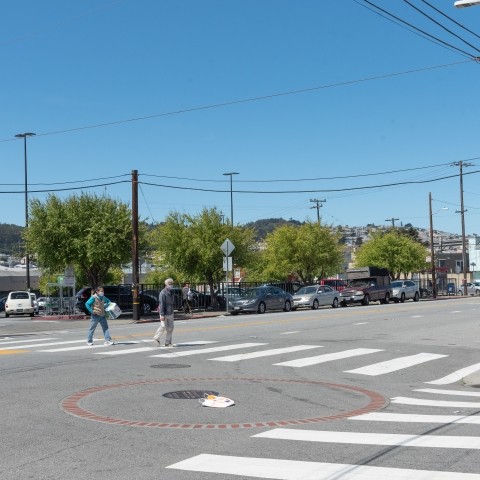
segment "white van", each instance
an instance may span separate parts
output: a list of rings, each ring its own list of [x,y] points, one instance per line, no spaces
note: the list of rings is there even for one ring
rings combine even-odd
[[[30,315],[32,318],[34,315],[34,305],[32,300],[28,291],[14,291],[9,293],[7,299],[5,303],[5,315],[7,318],[11,315]]]

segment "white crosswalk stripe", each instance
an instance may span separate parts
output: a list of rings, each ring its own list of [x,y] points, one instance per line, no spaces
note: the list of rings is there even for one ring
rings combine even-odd
[[[480,416],[473,416],[469,415],[465,416],[455,415],[415,414],[375,412],[372,412],[349,418],[350,420],[369,421],[388,422],[411,423],[419,423],[446,424],[455,423],[480,425]]]
[[[38,339],[40,338],[32,339],[14,340],[2,341],[1,340],[0,345],[7,345],[25,343],[32,343],[52,340],[56,340],[59,338],[55,337],[47,338],[49,337],[45,338]],[[2,347],[0,347],[0,348],[4,348]]]
[[[358,349],[353,349],[310,357],[289,361],[274,364],[274,365],[281,366],[295,367],[299,368],[318,364],[332,361],[342,359],[358,356],[379,352],[384,350],[376,349],[356,348]]]
[[[391,360],[374,364],[359,368],[345,371],[345,373],[352,373],[371,376],[376,376],[386,374],[429,361],[446,357],[449,355],[425,353],[419,353],[419,354],[398,358]]]
[[[445,385],[454,383],[460,380],[466,376],[470,374],[474,373],[480,370],[480,363],[475,364],[456,371],[448,375],[437,380],[426,382],[425,383],[437,385]]]
[[[466,408],[480,408],[480,402],[470,402],[448,401],[434,400],[413,398],[407,397],[393,397],[391,400],[392,403],[395,403],[407,405],[428,406],[437,407]]]
[[[480,437],[466,436],[417,435],[374,433],[331,431],[325,431],[292,429],[278,428],[252,436],[252,437],[286,440],[331,443],[393,446],[416,447],[470,449],[480,449]]]
[[[84,343],[87,341],[84,339],[82,340],[63,341],[59,342],[42,343],[23,345],[18,345],[10,347],[2,347],[2,350],[19,349],[17,348],[27,349],[31,349],[43,347],[48,346],[62,345],[80,343]],[[73,347],[76,348],[80,348],[78,347]]]
[[[330,480],[335,479],[352,480],[480,480],[480,474],[420,470],[369,466],[349,464],[341,464],[252,457],[242,457],[222,455],[201,454],[166,467],[172,469],[195,472],[212,473],[245,477],[281,480]]]
[[[150,357],[172,358],[184,356],[196,355],[206,353],[211,353],[221,351],[225,351],[244,348],[248,348],[267,345],[268,344],[262,343],[245,343],[241,344],[235,344],[224,346],[212,347],[204,349],[191,350],[185,351],[179,351],[177,350],[173,353],[153,355]]]
[[[240,354],[214,358],[208,359],[214,361],[232,362],[263,357],[281,354],[307,350],[317,348],[321,348],[321,346],[309,345],[300,345],[296,346],[253,352]]]

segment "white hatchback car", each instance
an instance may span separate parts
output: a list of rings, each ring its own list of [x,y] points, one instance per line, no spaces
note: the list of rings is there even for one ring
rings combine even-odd
[[[8,294],[7,299],[5,303],[5,315],[7,318],[11,315],[30,315],[32,318],[34,315],[34,304],[32,299],[28,291],[13,291]]]

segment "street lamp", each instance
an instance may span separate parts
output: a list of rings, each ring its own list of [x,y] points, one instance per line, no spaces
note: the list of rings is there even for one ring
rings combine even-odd
[[[449,207],[443,207],[438,210],[434,213],[432,213],[432,197],[430,191],[429,196],[429,205],[430,227],[430,245],[431,261],[432,283],[432,294],[433,298],[436,298],[437,289],[436,288],[436,277],[435,256],[434,248],[433,233],[433,215],[437,213],[441,210],[447,210]]]
[[[454,6],[457,8],[462,8],[469,7],[473,6],[480,5],[480,0],[458,0],[454,2]]]
[[[228,173],[223,173],[224,176],[230,176],[230,189],[231,209],[231,225],[233,228],[233,184],[232,179],[233,175],[236,175],[240,173],[238,172],[226,172]]]
[[[36,135],[35,133],[29,132],[24,133],[15,135],[16,138],[24,138],[24,166],[25,200],[25,226],[28,230],[28,222],[29,218],[28,215],[28,187],[27,164],[27,137]],[[26,272],[27,290],[30,291],[30,261],[28,251],[26,248]]]

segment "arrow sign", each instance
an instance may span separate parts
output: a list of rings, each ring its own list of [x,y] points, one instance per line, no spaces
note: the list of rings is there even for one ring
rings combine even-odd
[[[227,257],[232,253],[235,248],[235,247],[231,241],[227,238],[220,247],[225,256],[227,256]]]

